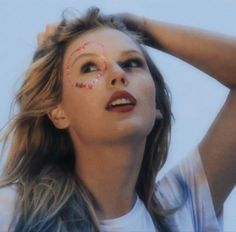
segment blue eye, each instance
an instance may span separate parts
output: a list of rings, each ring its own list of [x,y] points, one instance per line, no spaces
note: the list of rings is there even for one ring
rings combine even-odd
[[[138,58],[131,58],[133,59],[129,59],[124,62],[123,62],[120,64],[122,68],[128,71],[135,68],[142,68],[144,67],[144,63],[142,59]]]
[[[97,65],[92,62],[89,62],[85,64],[81,67],[80,72],[83,73],[88,73],[97,71],[98,69]]]

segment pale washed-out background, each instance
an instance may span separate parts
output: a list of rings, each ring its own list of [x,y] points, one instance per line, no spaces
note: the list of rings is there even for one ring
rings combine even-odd
[[[206,1],[202,0],[97,0],[0,0],[0,81],[0,129],[7,122],[10,108],[10,104],[19,84],[25,70],[31,60],[33,52],[37,46],[36,41],[36,36],[40,31],[44,30],[46,24],[50,22],[55,22],[59,20],[63,10],[67,8],[77,9],[79,13],[83,13],[85,9],[95,5],[99,7],[106,13],[124,12],[125,11],[139,14],[159,20],[201,28],[227,34],[227,35],[236,37],[236,1],[232,0],[210,0]],[[173,126],[172,140],[168,162],[164,169],[167,170],[181,159],[198,144],[218,112],[223,103],[228,93],[227,89],[200,71],[171,56],[150,49],[151,54],[163,74],[172,93],[172,108],[176,120]],[[225,232],[236,232],[236,187],[229,197],[225,205]]]

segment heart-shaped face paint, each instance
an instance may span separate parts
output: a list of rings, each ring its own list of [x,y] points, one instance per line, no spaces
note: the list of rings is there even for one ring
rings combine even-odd
[[[107,63],[105,58],[104,45],[97,41],[88,41],[83,44],[71,53],[66,64],[66,78],[68,78],[73,86],[78,88],[93,89],[95,85],[99,80],[99,79],[103,77],[105,72],[107,68]]]

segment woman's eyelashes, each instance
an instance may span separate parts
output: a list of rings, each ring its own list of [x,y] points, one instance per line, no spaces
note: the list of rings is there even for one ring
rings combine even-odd
[[[81,66],[80,71],[80,73],[84,74],[98,71],[99,69],[98,65],[93,62],[89,61],[91,62],[88,62]]]
[[[134,70],[134,69],[143,68],[145,67],[145,62],[140,58],[130,58],[126,60],[121,62],[118,62],[118,65],[125,71],[130,72]],[[80,71],[81,74],[86,74],[95,72],[100,71],[104,68],[100,67],[102,65],[97,63],[99,62],[89,61],[87,62],[81,66]]]
[[[128,71],[132,71],[133,69],[140,68],[144,68],[145,66],[144,61],[140,58],[132,58],[128,59],[124,61],[119,63],[120,66],[123,70]]]

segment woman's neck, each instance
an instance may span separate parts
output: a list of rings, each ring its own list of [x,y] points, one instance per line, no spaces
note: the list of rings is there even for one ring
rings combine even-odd
[[[127,213],[132,207],[136,198],[135,187],[137,180],[143,157],[146,141],[140,141],[133,144],[112,144],[92,146],[84,146],[78,145],[79,149],[76,149],[76,171],[80,178],[84,183],[96,199],[99,208],[96,211],[100,220],[118,217]]]

